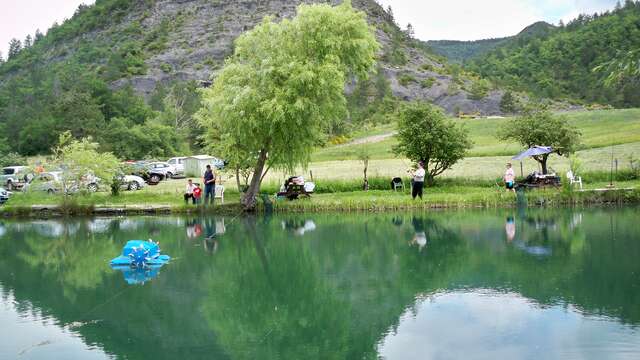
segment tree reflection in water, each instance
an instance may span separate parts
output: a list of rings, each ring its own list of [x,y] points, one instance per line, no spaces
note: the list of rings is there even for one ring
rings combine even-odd
[[[611,211],[611,217],[599,211],[545,211],[505,212],[438,212],[410,215],[389,214],[247,217],[234,220],[208,217],[116,219],[101,222],[81,221],[36,223],[4,222],[0,245],[0,285],[14,293],[17,301],[30,301],[63,325],[81,321],[100,320],[100,326],[88,324],[76,330],[88,343],[98,345],[111,354],[129,358],[170,358],[187,355],[191,358],[378,358],[378,344],[391,328],[396,330],[406,312],[416,314],[420,308],[418,299],[459,290],[486,289],[517,294],[544,307],[567,303],[585,314],[611,317],[624,324],[640,324],[639,264],[640,250],[635,210]],[[128,239],[147,238],[152,231],[174,260],[155,279],[141,287],[128,288],[119,274],[111,271],[107,264]],[[515,233],[511,242],[507,226],[512,215]],[[532,254],[531,247],[550,249],[545,255]],[[315,229],[300,232],[312,220]]]

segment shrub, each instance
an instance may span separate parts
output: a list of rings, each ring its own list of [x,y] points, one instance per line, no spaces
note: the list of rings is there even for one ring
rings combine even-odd
[[[431,64],[429,63],[425,63],[421,65],[419,69],[423,71],[434,71],[434,66]]]
[[[164,73],[171,73],[173,69],[171,65],[167,63],[165,63],[161,65],[160,68]]]
[[[4,154],[0,154],[0,167],[26,165],[27,161],[27,159],[19,154],[14,152],[9,152],[11,153]]]
[[[480,100],[486,97],[488,93],[491,88],[491,83],[484,79],[481,79],[473,82],[470,90],[470,94],[469,98],[476,100]]]
[[[423,79],[420,84],[422,88],[430,88],[434,85],[435,81],[435,79],[433,78],[425,78],[427,79]]]
[[[417,82],[416,78],[409,74],[404,73],[406,74],[402,74],[398,77],[398,81],[401,85],[406,87],[407,86],[411,83],[413,83]]]

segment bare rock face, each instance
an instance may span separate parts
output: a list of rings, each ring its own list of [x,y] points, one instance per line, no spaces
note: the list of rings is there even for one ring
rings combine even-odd
[[[150,5],[141,2],[127,17],[121,26],[124,30],[129,22],[139,21],[145,31],[152,31],[164,21],[179,19],[180,25],[170,32],[165,48],[146,59],[148,70],[146,74],[118,80],[112,84],[115,89],[129,84],[139,93],[149,98],[158,84],[181,80],[209,81],[214,78],[228,56],[232,54],[234,40],[243,32],[251,29],[266,16],[272,16],[276,19],[293,17],[299,4],[320,2],[336,4],[341,1],[278,0],[157,0]],[[424,100],[440,106],[449,113],[461,111],[467,113],[479,113],[485,115],[496,115],[501,113],[499,104],[502,97],[502,91],[493,91],[481,100],[470,99],[467,90],[469,84],[456,80],[444,71],[445,66],[425,50],[412,47],[409,40],[399,43],[388,30],[397,28],[390,16],[373,0],[352,0],[353,6],[365,12],[370,23],[376,27],[376,34],[386,53],[392,48],[405,54],[406,60],[400,65],[392,64],[381,57],[380,65],[389,83],[393,95],[404,100]]]

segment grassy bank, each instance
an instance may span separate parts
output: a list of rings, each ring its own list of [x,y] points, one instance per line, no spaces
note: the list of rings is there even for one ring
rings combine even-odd
[[[606,173],[591,173],[585,184],[585,192],[571,191],[566,188],[528,191],[518,199],[513,193],[508,193],[494,181],[465,178],[443,178],[435,185],[426,189],[423,201],[412,200],[409,193],[409,180],[405,180],[406,188],[397,192],[391,191],[388,177],[374,177],[370,179],[370,192],[361,191],[361,181],[356,179],[342,180],[318,180],[316,192],[311,198],[292,201],[277,199],[273,196],[279,187],[276,183],[267,183],[262,189],[264,194],[268,194],[272,209],[277,212],[330,211],[389,211],[406,209],[498,207],[512,207],[517,205],[540,206],[640,203],[640,194],[639,190],[606,192],[594,190],[605,188],[608,182]],[[0,208],[0,214],[7,216],[35,216],[72,215],[189,213],[201,211],[221,214],[234,215],[240,213],[240,194],[231,184],[227,184],[224,205],[218,199],[215,206],[206,209],[183,203],[182,192],[185,180],[172,180],[135,192],[124,192],[117,196],[104,192],[80,196],[49,195],[42,193],[15,193],[9,202]],[[638,188],[640,184],[637,174],[619,171],[614,183],[618,189]],[[265,210],[260,200],[260,211]]]

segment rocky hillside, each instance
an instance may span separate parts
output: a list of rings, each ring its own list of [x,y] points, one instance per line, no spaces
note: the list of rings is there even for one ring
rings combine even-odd
[[[70,20],[48,32],[41,41],[33,46],[37,62],[44,67],[66,60],[88,63],[102,78],[107,79],[114,90],[129,85],[148,100],[159,85],[179,81],[194,80],[206,84],[222,66],[225,58],[231,54],[234,40],[238,35],[254,26],[268,15],[278,18],[291,17],[300,3],[310,3],[318,1],[250,0],[140,0],[98,0],[94,6],[80,8]],[[435,103],[451,113],[461,111],[466,113],[499,114],[502,92],[487,86],[475,86],[479,79],[445,63],[417,41],[408,38],[395,24],[392,18],[373,0],[352,0],[353,6],[367,13],[370,23],[376,27],[378,39],[384,47],[379,69],[387,81],[386,87],[396,97],[403,100],[423,99]],[[0,67],[0,84],[25,69],[21,64],[27,55],[20,54]],[[354,91],[352,86],[346,91]]]

